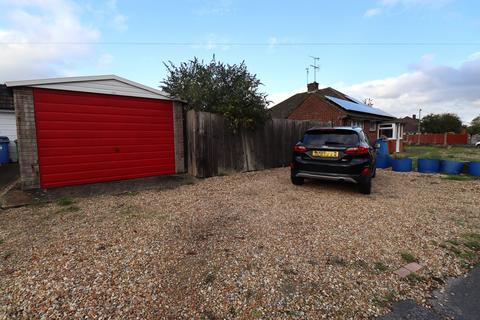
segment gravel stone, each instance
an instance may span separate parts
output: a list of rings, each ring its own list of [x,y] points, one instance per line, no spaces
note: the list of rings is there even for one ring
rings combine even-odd
[[[468,233],[480,233],[480,181],[450,181],[434,175],[377,171],[372,194],[368,196],[358,193],[355,185],[320,182],[308,182],[301,187],[290,184],[288,168],[283,168],[206,179],[173,189],[159,189],[118,196],[104,195],[74,199],[75,210],[65,210],[54,203],[6,210],[0,214],[0,319],[247,319],[256,318],[365,319],[385,314],[392,300],[409,299],[425,304],[432,290],[443,286],[443,279],[468,272],[463,260],[442,243]],[[414,282],[400,278],[392,272],[404,265],[400,252],[411,252],[423,266]]]

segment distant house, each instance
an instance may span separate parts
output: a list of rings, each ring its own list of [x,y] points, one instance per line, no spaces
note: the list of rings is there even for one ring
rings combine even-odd
[[[4,136],[8,137],[10,141],[9,149],[10,161],[17,161],[17,156],[15,142],[17,136],[16,121],[14,107],[12,90],[8,88],[3,84],[0,84],[0,136]]]
[[[413,114],[412,117],[408,116],[404,117],[402,120],[404,124],[404,132],[407,134],[413,134],[418,132],[419,126],[419,120],[417,119],[415,114]]]
[[[350,126],[363,128],[371,143],[380,137],[384,137],[388,138],[391,151],[399,152],[402,146],[403,126],[403,122],[390,114],[380,109],[364,104],[358,100],[347,95],[330,87],[319,90],[318,83],[314,82],[308,84],[306,92],[296,94],[274,106],[269,110],[272,118],[276,118],[296,120],[311,120],[318,121],[330,126]]]

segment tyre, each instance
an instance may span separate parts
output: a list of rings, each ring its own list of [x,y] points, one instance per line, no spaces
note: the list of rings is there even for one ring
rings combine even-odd
[[[365,194],[371,194],[371,177],[366,177],[361,181],[359,185],[359,189],[360,193]]]
[[[376,167],[374,167],[372,175],[372,178],[375,178],[376,174]]]
[[[291,175],[291,182],[295,185],[303,185],[304,183],[304,178],[298,177],[294,177],[296,176]]]

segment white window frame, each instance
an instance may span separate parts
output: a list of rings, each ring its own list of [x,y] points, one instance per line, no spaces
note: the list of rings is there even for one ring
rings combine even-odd
[[[351,127],[353,127],[362,128],[363,130],[364,121],[360,120],[351,120]]]
[[[370,120],[369,125],[369,131],[371,132],[375,132],[377,129],[377,122],[372,120]]]
[[[382,137],[381,132],[383,130],[392,130],[392,135],[391,137],[387,137],[389,141],[390,140],[395,140],[397,136],[396,133],[397,133],[396,131],[397,129],[395,123],[380,123],[382,124],[378,124],[378,138]]]

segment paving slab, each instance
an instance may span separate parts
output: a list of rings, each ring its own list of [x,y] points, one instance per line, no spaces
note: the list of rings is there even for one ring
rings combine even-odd
[[[413,262],[408,264],[403,267],[404,268],[412,272],[416,272],[423,268],[423,266],[422,265],[415,262]]]
[[[403,267],[402,267],[399,269],[394,271],[394,273],[401,277],[402,278],[407,277],[411,272],[411,271]]]

